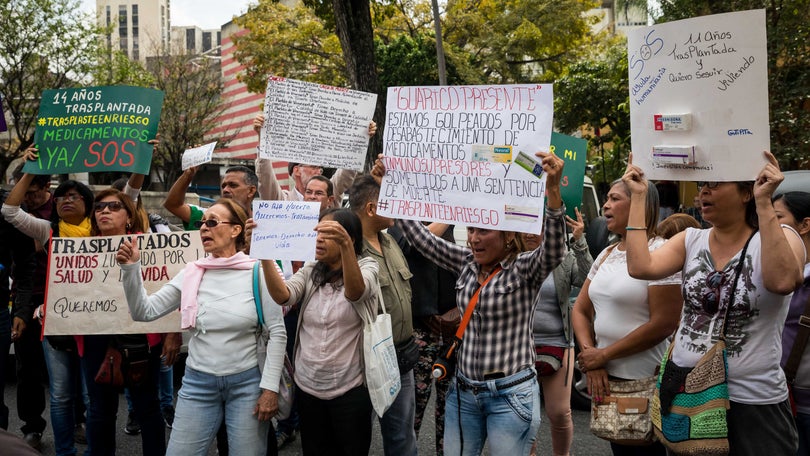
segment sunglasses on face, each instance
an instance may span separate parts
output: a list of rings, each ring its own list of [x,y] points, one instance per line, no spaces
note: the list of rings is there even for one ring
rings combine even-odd
[[[67,194],[63,196],[59,196],[54,198],[54,200],[57,203],[70,202],[74,202],[83,198],[80,195],[71,193],[73,194]]]
[[[706,278],[706,285],[708,289],[704,291],[702,298],[702,304],[703,310],[707,313],[712,314],[717,312],[719,307],[722,287],[727,283],[726,275],[720,271],[712,271]]]
[[[714,189],[718,187],[722,182],[712,181],[699,181],[698,180],[697,185],[699,189],[704,187],[704,186],[708,188],[709,189]]]
[[[198,220],[194,222],[194,226],[198,229],[204,225],[209,228],[213,228],[221,224],[234,224],[236,223],[226,221],[222,221],[215,219],[209,219],[205,220]]]
[[[119,201],[110,201],[108,202],[95,202],[94,207],[95,212],[101,212],[108,208],[110,212],[116,212],[124,208],[124,204]]]

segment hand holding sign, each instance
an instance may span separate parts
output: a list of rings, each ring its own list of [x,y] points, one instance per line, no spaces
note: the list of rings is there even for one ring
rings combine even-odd
[[[140,260],[140,253],[138,249],[137,242],[133,242],[132,240],[124,240],[118,251],[116,255],[116,259],[119,264],[134,264]]]

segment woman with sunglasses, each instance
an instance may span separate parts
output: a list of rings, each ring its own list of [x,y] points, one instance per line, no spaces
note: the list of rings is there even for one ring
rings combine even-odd
[[[133,403],[135,417],[141,427],[142,454],[147,455],[165,455],[165,428],[160,410],[155,379],[160,369],[161,339],[159,334],[129,334],[125,335],[83,335],[83,350],[81,364],[90,401],[87,420],[87,436],[90,447],[89,455],[103,455],[114,454],[116,449],[116,422],[120,390],[114,386],[98,384],[93,380],[105,359],[106,350],[111,343],[120,349],[125,343],[132,352],[140,352],[148,364],[148,375],[141,384],[127,384]],[[91,220],[91,234],[95,236],[111,236],[143,233],[144,227],[131,198],[117,189],[109,188],[98,192],[93,205],[94,215]]]
[[[727,363],[728,390],[731,406],[727,413],[728,437],[731,455],[795,455],[797,450],[797,433],[788,401],[788,392],[784,374],[780,367],[781,335],[791,293],[802,281],[802,267],[805,262],[805,248],[799,235],[787,225],[780,225],[770,198],[784,177],[773,154],[765,152],[766,164],[753,182],[699,182],[703,218],[713,224],[712,228],[700,230],[691,228],[677,234],[653,253],[644,249],[642,236],[630,232],[628,239],[628,262],[631,275],[641,279],[652,280],[683,270],[683,288],[684,306],[680,324],[674,340],[671,360],[678,366],[692,367],[718,339],[724,327],[728,354]],[[629,164],[623,180],[632,192],[629,226],[644,224],[642,204],[646,198],[648,184],[641,169]],[[745,258],[739,257],[747,244]]]
[[[586,374],[589,393],[597,404],[610,395],[610,381],[619,382],[647,379],[651,380],[666,348],[666,340],[676,328],[682,302],[677,284],[681,282],[677,272],[655,281],[639,280],[629,276],[627,264],[627,234],[636,230],[646,249],[655,250],[665,242],[656,235],[655,229],[658,219],[658,192],[652,184],[640,206],[643,213],[643,223],[628,226],[631,193],[629,187],[621,180],[613,181],[602,209],[609,231],[619,236],[619,240],[602,251],[593,264],[574,305],[572,319],[575,335],[581,349],[578,359],[579,367]],[[613,455],[666,455],[666,450],[659,442],[635,446],[610,442]]]
[[[331,208],[323,211],[315,228],[317,232],[315,256],[316,261],[307,263],[285,282],[280,275],[268,272],[274,263],[264,259],[265,276],[271,296],[281,305],[300,304],[300,309],[294,348],[295,381],[297,393],[296,399],[301,421],[302,448],[304,456],[325,455],[367,455],[370,447],[372,407],[368,391],[364,384],[363,357],[363,320],[360,315],[370,313],[376,316],[379,296],[378,265],[374,258],[358,258],[362,251],[363,240],[361,220],[351,210]]]
[[[788,383],[791,389],[793,401],[796,409],[795,419],[798,431],[799,447],[797,455],[803,456],[810,455],[810,348],[793,346],[801,344],[801,331],[808,331],[802,318],[810,297],[810,263],[805,263],[803,269],[804,283],[794,291],[782,335],[782,352],[781,365],[785,371]],[[780,223],[790,226],[799,233],[805,246],[806,258],[810,258],[810,193],[795,191],[774,196],[773,201],[776,216]],[[790,361],[791,355],[797,349],[795,356],[798,361]]]
[[[286,339],[280,306],[276,305],[266,290],[264,275],[260,274],[258,288],[262,296],[254,297],[254,261],[244,254],[246,211],[232,199],[221,198],[206,210],[198,224],[204,250],[209,256],[188,264],[179,274],[152,295],[147,295],[142,283],[137,242],[125,241],[117,253],[117,259],[123,271],[123,283],[132,318],[137,321],[152,321],[180,308],[183,328],[192,331],[186,368],[178,398],[174,423],[167,451],[168,455],[206,455],[223,419],[227,429],[230,450],[234,455],[265,456],[269,421],[278,410],[277,395]],[[270,333],[264,370],[260,373],[256,348],[256,332],[258,328],[257,297],[261,304],[266,325]],[[279,273],[271,264],[272,274]]]
[[[35,175],[24,173],[11,191],[2,207],[2,214],[10,223],[37,243],[38,248],[46,249],[51,236],[58,237],[86,237],[91,235],[91,220],[94,198],[91,189],[84,184],[74,180],[68,180],[59,185],[53,193],[53,207],[50,220],[38,218],[19,208]],[[75,398],[81,397],[82,386],[78,340],[81,336],[46,336],[42,344],[48,374],[51,425],[54,433],[54,448],[57,456],[77,454],[74,438],[77,423],[74,412],[76,407]],[[37,160],[37,148],[29,147],[25,154],[25,160]],[[44,322],[44,304],[35,309],[33,318]],[[37,280],[48,280],[44,276]],[[85,395],[85,403],[89,405]]]

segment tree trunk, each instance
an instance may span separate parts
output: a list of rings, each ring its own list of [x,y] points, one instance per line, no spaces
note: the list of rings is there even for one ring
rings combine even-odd
[[[336,33],[340,41],[350,81],[354,89],[372,93],[378,93],[378,97],[374,116],[374,120],[378,126],[377,134],[370,142],[366,160],[366,169],[372,165],[378,154],[382,152],[382,134],[385,118],[385,93],[379,93],[380,90],[376,67],[374,51],[374,38],[370,12],[369,0],[333,0]]]

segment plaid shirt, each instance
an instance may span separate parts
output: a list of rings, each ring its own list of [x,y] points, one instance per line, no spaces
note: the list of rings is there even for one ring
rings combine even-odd
[[[465,376],[473,380],[484,380],[484,374],[501,371],[507,376],[534,365],[536,355],[534,350],[533,333],[534,300],[544,279],[561,263],[566,253],[564,207],[554,210],[546,208],[545,216],[544,245],[536,250],[522,253],[515,259],[501,262],[502,270],[482,289],[478,302],[465,332],[459,353],[458,367]],[[462,313],[479,286],[478,279],[480,268],[473,258],[471,250],[434,236],[420,222],[405,220],[397,221],[410,242],[427,258],[442,267],[458,274],[456,285],[456,302]]]

